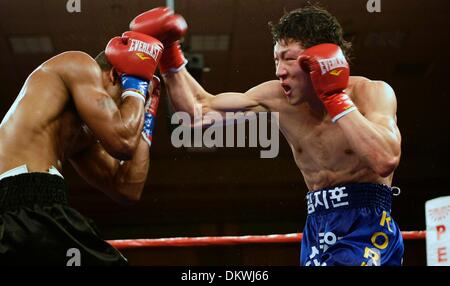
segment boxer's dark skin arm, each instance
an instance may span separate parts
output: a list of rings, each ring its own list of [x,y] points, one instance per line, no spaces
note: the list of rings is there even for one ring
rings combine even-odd
[[[106,92],[103,78],[106,73],[102,71],[96,62],[89,55],[79,52],[68,52],[68,57],[70,56],[71,60],[65,62],[63,56],[57,61],[63,66],[60,74],[71,93],[74,102],[79,115],[103,146],[108,153],[118,159],[125,160],[130,160],[140,140],[140,132],[142,128],[144,115],[143,102],[137,98],[131,97],[125,98],[122,104],[118,107],[111,96]],[[119,82],[114,83],[120,86]]]
[[[149,145],[140,137],[137,148],[130,161],[119,161],[108,154],[104,149],[100,143],[96,142],[84,150],[74,155],[69,160],[77,171],[89,184],[102,191],[111,198],[116,201],[123,204],[128,204],[137,202],[140,198],[146,181],[149,165]]]
[[[355,85],[353,92],[358,95],[354,100],[359,109],[348,114],[337,121],[337,123],[343,131],[350,145],[369,165],[373,170],[381,176],[385,177],[391,174],[399,164],[401,149],[401,136],[397,126],[396,109],[397,104],[394,92],[388,84],[380,81],[363,81]]]

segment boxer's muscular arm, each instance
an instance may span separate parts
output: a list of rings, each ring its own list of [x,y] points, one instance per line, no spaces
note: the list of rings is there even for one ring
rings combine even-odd
[[[364,113],[364,117],[359,111],[352,112],[338,120],[337,123],[344,132],[350,144],[359,155],[366,160],[373,170],[380,175],[385,177],[390,175],[398,165],[400,159],[401,147],[401,136],[396,123],[396,98],[393,90],[388,84],[378,81],[365,81],[356,85],[354,91],[358,97],[355,100],[360,111]]]
[[[203,89],[203,87],[190,75],[185,68],[176,73],[167,73],[164,77],[168,94],[174,107],[178,111],[188,112],[193,117],[195,112],[205,114],[212,111],[218,112],[224,114],[225,112],[250,111],[259,112],[269,110],[265,106],[263,102],[275,92],[279,92],[277,89],[278,84],[273,81],[264,83],[253,88],[244,93],[233,93],[235,92],[222,93],[214,96]]]
[[[133,97],[126,97],[119,108],[110,96],[105,90],[103,86],[102,73],[99,67],[93,59],[86,54],[79,52],[70,52],[70,59],[65,62],[64,75],[64,80],[70,91],[77,110],[81,118],[100,141],[107,152],[116,158],[126,160],[130,159],[140,139],[140,134],[143,124],[143,101]]]
[[[135,17],[130,24],[130,30],[140,32],[155,37],[163,42],[165,49],[160,62],[160,70],[164,77],[168,93],[171,99],[173,105],[176,110],[186,112],[196,119],[195,113],[199,114],[201,111],[203,115],[209,112],[213,111],[221,113],[237,111],[260,111],[267,110],[265,100],[271,93],[267,85],[260,85],[244,93],[225,93],[214,96],[205,91],[195,79],[189,74],[185,68],[186,61],[179,44],[179,40],[184,36],[187,31],[187,24],[182,16],[173,12],[170,8],[164,7],[158,7],[147,11]],[[198,121],[193,123],[198,126]],[[272,87],[275,86],[272,82]]]
[[[80,175],[92,186],[102,191],[114,200],[121,203],[126,204],[137,202],[140,198],[146,181],[149,165],[149,145],[141,138],[131,160],[122,162],[110,156],[104,149],[101,144],[97,142],[84,150],[76,154],[69,160]]]

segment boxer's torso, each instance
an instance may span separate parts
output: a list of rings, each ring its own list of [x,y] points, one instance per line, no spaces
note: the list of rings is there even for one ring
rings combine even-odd
[[[69,92],[61,75],[66,67],[61,67],[60,60],[54,60],[60,57],[66,57],[65,61],[70,60],[67,55],[61,54],[47,61],[30,74],[14,103],[3,119],[0,128],[0,174],[18,166],[26,164],[29,172],[46,172],[52,165],[61,171],[63,161],[69,157],[81,147],[80,142],[88,143],[88,136],[82,127],[82,123],[76,111]]]
[[[287,140],[292,150],[295,161],[303,175],[309,190],[315,190],[343,183],[354,182],[367,182],[385,184],[390,185],[392,180],[392,174],[385,178],[381,177],[370,168],[352,149],[343,132],[337,124],[332,123],[330,118],[325,112],[322,114],[317,114],[305,103],[300,104],[295,106],[288,103],[280,87],[273,90],[280,90],[279,94],[273,99],[266,102],[265,104],[271,111],[279,112],[280,122],[280,129]],[[366,79],[359,77],[350,77],[349,87],[345,90],[358,107],[360,112],[364,115],[365,111],[363,105],[358,104],[362,99],[363,95],[353,93],[353,88],[355,84]]]

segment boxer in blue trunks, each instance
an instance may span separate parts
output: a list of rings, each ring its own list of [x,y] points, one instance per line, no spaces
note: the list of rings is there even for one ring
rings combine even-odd
[[[130,24],[130,29],[150,35],[161,40],[166,47],[159,65],[172,103],[176,110],[188,112],[195,120],[195,114],[217,112],[223,115],[228,111],[259,112],[279,112],[279,125],[292,150],[295,161],[303,176],[309,191],[307,198],[308,215],[302,243],[301,265],[402,265],[403,245],[400,231],[391,215],[393,174],[399,163],[401,152],[401,135],[396,123],[396,97],[394,91],[387,83],[358,76],[351,76],[348,61],[351,44],[343,39],[343,31],[336,18],[320,7],[308,6],[285,14],[277,23],[271,24],[274,43],[275,74],[278,79],[264,82],[243,93],[229,92],[214,95],[206,92],[184,67],[186,61],[177,41],[186,31],[186,24],[182,17],[165,8],[155,8],[136,17]],[[256,40],[255,49],[259,48]]]

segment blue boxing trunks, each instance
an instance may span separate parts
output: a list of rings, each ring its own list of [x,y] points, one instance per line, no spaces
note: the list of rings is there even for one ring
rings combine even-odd
[[[307,202],[308,214],[303,233],[301,248],[301,265],[306,266],[401,266],[404,248],[403,241],[399,227],[390,215],[393,190],[390,186],[370,183],[352,183],[318,190],[307,194]]]

